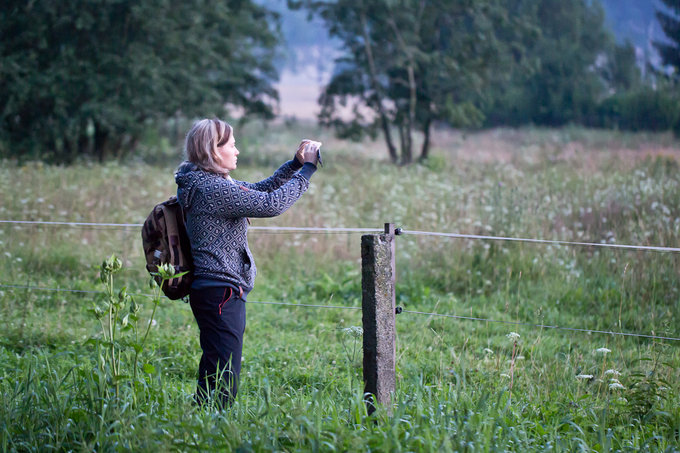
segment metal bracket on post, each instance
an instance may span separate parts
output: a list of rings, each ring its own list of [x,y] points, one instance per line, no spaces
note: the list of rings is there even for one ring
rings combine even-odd
[[[363,373],[367,408],[369,415],[375,411],[377,402],[391,414],[391,399],[396,387],[395,302],[395,224],[386,223],[384,234],[363,235],[361,243],[362,259],[362,312],[363,334]]]

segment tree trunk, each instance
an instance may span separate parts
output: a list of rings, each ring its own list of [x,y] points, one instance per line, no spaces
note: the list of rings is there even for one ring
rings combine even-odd
[[[403,155],[403,151],[405,148],[405,133],[403,121],[398,122],[398,129],[400,141],[400,146],[402,153],[402,157]],[[399,163],[403,164],[403,160]]]
[[[412,127],[407,116],[400,116],[398,123],[398,128],[400,140],[401,149],[401,158],[399,162],[400,165],[409,165],[412,161]]]
[[[413,62],[410,54],[409,59],[410,62],[408,68],[409,91],[410,91],[408,116],[407,125],[408,126],[407,133],[407,141],[408,147],[402,150],[402,158],[404,164],[410,164],[412,160],[412,129],[415,123],[415,117],[417,98],[417,88],[415,80],[415,74]]]
[[[412,125],[411,121],[408,116],[401,125],[402,133],[401,165],[409,165],[412,161]]]
[[[370,43],[370,39],[366,19],[365,11],[362,9],[360,13],[364,43],[364,50],[368,61],[371,84],[372,85],[377,97],[377,107],[383,132],[388,149],[389,155],[392,163],[397,163],[398,159],[396,149],[392,141],[388,119],[382,104],[382,95],[380,86],[377,77],[377,73]]]
[[[407,59],[407,65],[406,69],[408,77],[408,83],[409,96],[408,105],[405,122],[401,124],[404,130],[400,131],[402,140],[401,161],[402,166],[412,163],[412,128],[414,128],[417,103],[417,87],[415,75],[415,66],[414,55],[405,41],[389,6],[387,10],[389,14],[388,22],[394,33],[397,41]],[[425,2],[421,1],[414,22],[416,36],[419,34],[420,21],[424,10]]]
[[[106,156],[106,148],[108,140],[108,133],[95,123],[94,142],[94,153],[97,158],[99,162],[103,162]]]
[[[431,122],[431,118],[428,116],[424,122],[422,127],[424,138],[419,159],[421,162],[425,160],[429,157],[430,137]]]

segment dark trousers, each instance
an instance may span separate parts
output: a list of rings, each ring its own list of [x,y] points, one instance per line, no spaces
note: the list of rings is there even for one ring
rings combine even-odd
[[[200,404],[205,403],[207,399],[213,396],[218,404],[225,408],[232,404],[238,390],[238,383],[241,367],[242,347],[246,321],[245,301],[239,297],[239,291],[229,287],[213,287],[196,290],[192,289],[190,293],[190,304],[200,331],[200,345],[203,353],[199,365],[196,401]]]

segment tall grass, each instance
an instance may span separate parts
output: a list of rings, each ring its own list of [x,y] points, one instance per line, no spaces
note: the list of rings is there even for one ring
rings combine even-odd
[[[361,324],[360,311],[249,304],[241,388],[235,406],[226,412],[198,409],[191,404],[199,352],[198,331],[186,304],[162,300],[141,363],[149,364],[138,385],[122,385],[116,400],[102,396],[97,349],[86,341],[99,330],[86,310],[103,295],[0,288],[0,321],[5,328],[0,341],[0,445],[3,451],[66,450],[235,450],[524,451],[529,450],[678,451],[680,427],[680,356],[677,343],[402,313],[397,319],[397,389],[392,417],[379,410],[375,423],[367,417],[362,400],[361,364],[350,328]],[[677,160],[680,146],[670,136],[603,133],[584,130],[497,130],[477,134],[437,133],[432,160],[406,168],[389,166],[382,144],[345,144],[310,126],[293,130],[253,125],[239,132],[242,155],[235,179],[253,180],[265,176],[292,153],[301,136],[320,137],[325,143],[324,167],[314,177],[309,193],[281,218],[253,220],[254,225],[376,227],[390,220],[407,229],[679,247],[680,195]],[[678,254],[406,236],[397,237],[397,303],[409,310],[463,315],[504,321],[673,336],[679,336]],[[5,163],[0,170],[0,218],[141,224],[152,205],[175,192],[172,172],[180,157],[166,163],[81,164],[67,168]],[[0,224],[0,282],[101,292],[97,265],[113,252],[122,258],[124,268],[118,277],[131,293],[149,294],[138,229],[19,226]],[[360,306],[360,236],[355,234],[273,234],[253,231],[249,236],[260,274],[250,300]],[[141,297],[140,326],[152,315],[152,300]]]

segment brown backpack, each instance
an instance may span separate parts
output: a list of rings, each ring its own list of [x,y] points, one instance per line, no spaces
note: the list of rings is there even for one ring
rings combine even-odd
[[[189,239],[186,231],[185,220],[182,208],[176,196],[172,196],[166,201],[156,205],[147,218],[142,227],[142,239],[147,271],[151,274],[158,284],[161,284],[161,278],[157,274],[159,265],[167,263],[173,265],[175,273],[188,272],[183,275],[164,282],[162,288],[165,295],[170,299],[175,300],[184,298],[189,295],[191,284],[193,280],[193,263]]]

